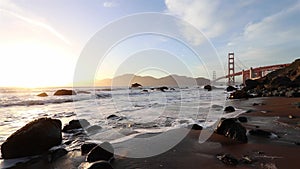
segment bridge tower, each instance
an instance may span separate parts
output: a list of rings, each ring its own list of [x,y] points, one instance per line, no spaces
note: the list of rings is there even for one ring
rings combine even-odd
[[[234,73],[235,75],[234,62],[234,53],[232,52],[230,53],[228,53],[228,85],[235,85],[235,78]]]

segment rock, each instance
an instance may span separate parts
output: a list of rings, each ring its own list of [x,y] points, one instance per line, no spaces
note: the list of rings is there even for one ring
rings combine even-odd
[[[296,118],[292,115],[288,115],[288,118],[291,119]]]
[[[212,90],[212,86],[210,85],[206,85],[205,84],[204,89],[210,91]]]
[[[244,155],[241,160],[242,163],[247,164],[252,164],[253,162],[253,161],[248,155]]]
[[[54,94],[54,96],[58,96],[69,95],[76,95],[76,92],[74,90],[70,90],[62,89],[61,90],[57,90]]]
[[[229,106],[225,107],[224,111],[227,113],[234,112],[235,110],[236,109],[232,106]]]
[[[91,124],[85,119],[81,119],[77,120],[72,120],[69,122],[70,123],[64,126],[62,131],[65,132],[70,132],[75,129],[80,129],[88,126],[89,125]]]
[[[105,142],[93,148],[88,154],[86,158],[86,161],[89,162],[93,162],[101,160],[109,161],[110,160],[114,157],[114,150],[112,145],[108,142]]]
[[[110,115],[106,118],[110,120],[115,120],[121,118],[119,116],[113,114],[111,115]]]
[[[7,159],[23,157],[37,155],[41,154],[47,151],[52,147],[61,144],[62,140],[61,125],[62,127],[61,121],[56,119],[46,118],[40,118],[29,123],[17,131],[7,138],[5,142],[1,146],[2,158]]]
[[[269,138],[271,137],[272,133],[270,132],[259,129],[253,129],[249,131],[249,133],[250,135],[262,137]]]
[[[159,91],[166,92],[164,91],[169,89],[169,88],[165,86],[160,87],[156,88],[156,90],[161,90]]]
[[[246,123],[248,121],[247,118],[248,117],[241,116],[237,118],[239,119],[238,120],[243,123]]]
[[[66,149],[62,148],[57,148],[59,149],[49,150],[49,157],[48,155],[49,162],[52,162],[67,154],[68,152]]]
[[[224,164],[232,166],[236,166],[238,164],[238,160],[236,158],[229,154],[218,154],[217,156],[217,160],[218,159],[224,163]]]
[[[259,84],[260,83],[256,80],[247,79],[245,82],[245,84],[248,90],[256,88]]]
[[[238,141],[242,143],[246,143],[248,139],[247,138],[246,133],[246,129],[239,123],[237,123],[235,119],[231,118],[227,119],[222,119],[219,123],[216,130],[216,133],[223,135],[232,139]]]
[[[94,147],[98,146],[98,144],[94,143],[83,143],[85,144],[81,145],[81,154],[84,155],[88,154]]]
[[[36,96],[43,97],[47,97],[48,95],[48,94],[44,92],[39,94]]]
[[[135,83],[131,85],[131,88],[137,88],[142,87],[142,85],[138,83]]]
[[[96,161],[98,162],[91,163],[89,167],[87,168],[90,169],[113,169],[113,168],[109,162],[105,161]]]
[[[271,86],[271,88],[277,89],[279,87],[283,87],[281,86],[288,87],[291,85],[291,81],[290,78],[289,78],[285,76],[281,77],[282,76],[277,76],[279,77],[276,77],[272,80],[270,84]]]
[[[247,94],[247,92],[243,90],[238,90],[230,94],[229,99],[236,99],[249,98],[250,96],[251,95]]]
[[[226,89],[227,93],[228,92],[236,91],[238,89],[232,86],[228,86]]]
[[[197,124],[191,124],[193,125],[189,125],[188,128],[194,130],[202,130],[203,128],[203,127]]]

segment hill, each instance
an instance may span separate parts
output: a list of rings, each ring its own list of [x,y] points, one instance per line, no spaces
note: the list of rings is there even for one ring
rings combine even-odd
[[[175,87],[182,86],[180,87],[194,86],[198,85],[199,86],[205,85],[210,83],[210,80],[201,77],[195,78],[183,76],[175,75],[171,75],[160,78],[156,78],[149,76],[139,76],[132,74],[126,74],[124,75],[118,76],[112,79],[106,79],[97,81],[96,84],[98,86],[130,86],[134,83],[138,83],[144,86],[162,86]]]

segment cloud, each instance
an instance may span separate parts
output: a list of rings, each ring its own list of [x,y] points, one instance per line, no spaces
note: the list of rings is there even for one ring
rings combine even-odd
[[[243,58],[247,58],[250,62],[254,62],[258,59],[262,59],[271,62],[286,62],[287,59],[292,60],[298,56],[299,57],[300,53],[296,47],[300,42],[300,24],[299,20],[300,16],[300,2],[298,2],[293,5],[278,12],[272,15],[268,16],[257,22],[251,22],[246,25],[242,34],[234,38],[227,44],[227,48],[235,49],[239,51],[239,52]],[[276,57],[276,59],[273,58]]]
[[[119,5],[119,3],[112,1],[107,1],[103,3],[103,7],[110,8],[115,7]]]

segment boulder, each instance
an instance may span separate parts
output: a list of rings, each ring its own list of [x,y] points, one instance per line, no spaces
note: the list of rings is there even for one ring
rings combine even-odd
[[[56,96],[71,95],[76,95],[76,92],[74,90],[70,90],[62,89],[61,90],[57,90],[54,94]]]
[[[210,85],[206,85],[205,84],[204,89],[210,91],[212,90],[212,86]]]
[[[80,129],[88,126],[89,125],[91,124],[85,119],[79,119],[77,120],[71,120],[68,124],[64,126],[62,131],[65,132],[70,132],[75,129]]]
[[[44,92],[39,94],[36,96],[43,97],[47,97],[48,95],[48,94]]]
[[[234,112],[235,110],[236,109],[232,106],[229,106],[225,107],[224,111],[227,113]]]
[[[285,86],[283,87],[288,87],[290,86],[292,82],[291,82],[290,78],[289,78],[285,76],[281,77],[280,76],[275,78],[271,81],[270,86],[271,88],[278,89],[276,88],[281,87]]]
[[[68,152],[66,149],[62,148],[58,148],[56,149],[50,150],[48,155],[48,159],[51,163],[52,162],[67,154]]]
[[[107,161],[111,160],[114,156],[114,150],[112,145],[108,142],[105,142],[93,148],[88,154],[86,158],[86,161],[89,162],[93,162],[103,160]]]
[[[60,120],[48,118],[40,118],[29,123],[17,131],[7,138],[5,142],[1,146],[2,158],[7,159],[23,157],[37,155],[41,154],[47,151],[54,146],[60,145],[62,141],[62,136],[61,129],[62,125]]]
[[[248,139],[247,138],[246,134],[246,130],[240,123],[236,122],[236,119],[230,118],[228,119],[222,119],[219,123],[216,130],[216,133],[223,135],[237,141],[242,143],[246,143]]]
[[[91,126],[87,128],[86,127],[86,132],[91,133],[96,132],[102,129],[102,127],[97,125],[93,125]]]
[[[226,89],[227,92],[231,92],[236,90],[238,89],[232,86],[228,86]]]
[[[109,162],[101,160],[102,161],[98,161],[90,164],[90,166],[86,169],[113,169],[113,168]]]
[[[94,147],[98,146],[98,144],[94,143],[83,143],[85,144],[81,145],[81,154],[84,155],[88,154]]]

